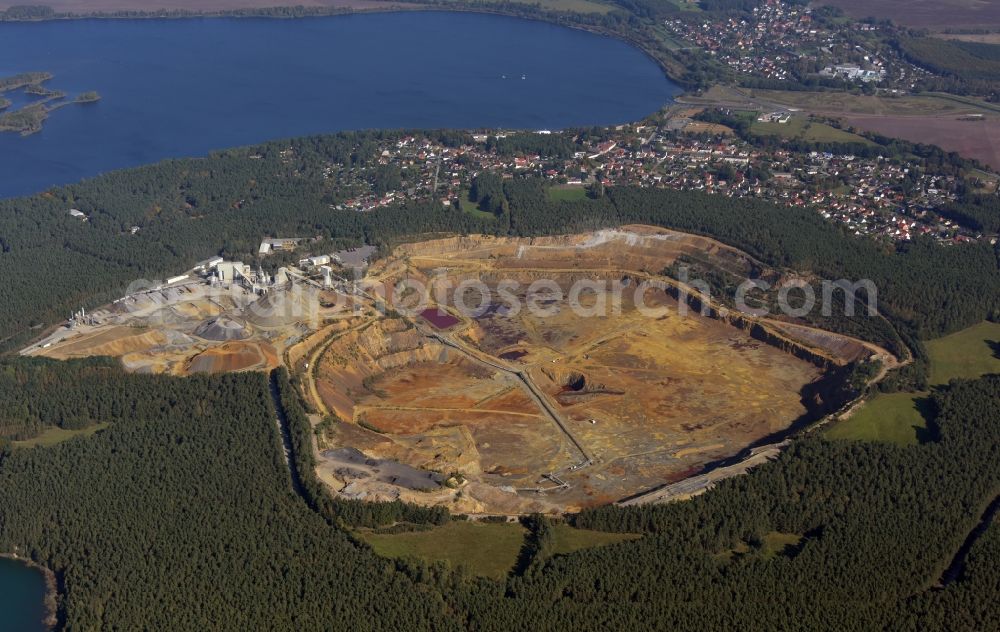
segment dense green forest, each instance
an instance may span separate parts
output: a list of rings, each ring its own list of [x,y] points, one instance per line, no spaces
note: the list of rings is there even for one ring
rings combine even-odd
[[[957,94],[972,94],[988,96],[992,101],[1000,98],[1000,45],[949,40],[932,37],[915,37],[902,35],[891,42],[904,58],[940,76],[922,79],[921,86],[925,89],[945,91]]]
[[[293,494],[281,454],[265,375],[255,374],[184,378],[126,375],[119,367],[92,396],[125,411],[109,428],[88,439],[76,439],[51,447],[0,451],[0,550],[25,554],[57,571],[62,597],[60,620],[66,629],[274,629],[319,630],[352,620],[358,629],[405,629],[448,626],[442,600],[435,591],[425,590],[335,528]],[[51,400],[57,409],[86,403],[82,392],[29,383],[24,388],[30,395]],[[84,381],[92,363],[67,363],[58,376],[69,381],[77,369]]]
[[[505,582],[479,579],[439,566],[381,560],[309,500],[296,495],[280,449],[269,385],[261,373],[185,378],[129,375],[109,364],[107,386],[94,385],[92,397],[130,411],[94,437],[74,439],[50,448],[0,449],[0,550],[17,551],[55,570],[60,588],[59,620],[66,629],[513,629],[530,620],[536,629],[699,629],[922,630],[927,629],[988,630],[1000,622],[996,561],[1000,546],[997,525],[986,529],[949,585],[934,588],[1000,488],[1000,375],[950,384],[935,395],[936,414],[929,443],[908,447],[807,438],[779,458],[688,502],[628,509],[605,507],[571,517],[575,525],[592,529],[645,533],[642,539],[551,558],[547,520],[533,518],[520,563]],[[23,389],[51,400],[56,410],[87,402],[83,392],[53,389],[37,379]],[[85,379],[101,363],[72,361],[59,368],[63,380]],[[283,407],[298,415],[287,375],[273,375]],[[31,374],[45,364],[11,359],[10,370]],[[775,551],[764,545],[775,532],[795,542]]]
[[[990,501],[1000,492],[1000,469],[994,457],[1000,441],[1000,375],[973,382],[957,382],[936,395],[935,441],[911,448],[810,439],[798,443],[776,463],[723,483],[706,495],[689,502],[630,510],[607,507],[577,515],[575,524],[587,528],[650,533],[641,541],[554,559],[519,586],[517,606],[496,610],[496,616],[515,616],[543,606],[569,625],[601,622],[614,627],[651,621],[667,627],[714,629],[929,629],[928,623],[943,620],[951,606],[963,605],[951,614],[952,629],[992,630],[1000,620],[996,567],[996,525],[977,549],[963,578],[939,593],[931,590]],[[773,557],[762,554],[760,544],[773,532],[802,535],[800,542]]]
[[[991,233],[1000,232],[1000,197],[988,195],[969,195],[959,202],[942,210],[942,214],[958,222],[975,230]]]
[[[54,426],[69,430],[73,430],[116,419],[134,416],[143,402],[133,397],[126,397],[125,393],[133,383],[142,381],[122,372],[118,362],[109,358],[95,358],[71,364],[43,359],[20,360],[0,359],[0,400],[5,404],[0,411],[0,446],[6,440],[19,440],[36,436],[41,429]]]
[[[317,236],[338,244],[368,243],[384,247],[405,237],[430,232],[481,232],[522,236],[570,232],[640,222],[714,236],[771,264],[837,279],[873,279],[878,287],[881,308],[895,321],[918,337],[929,337],[959,329],[1000,312],[1000,269],[997,249],[984,243],[946,248],[918,241],[896,248],[851,236],[810,209],[788,208],[761,201],[655,189],[613,188],[598,199],[551,201],[540,180],[522,179],[504,182],[502,200],[491,193],[490,209],[498,212],[498,219],[484,219],[434,202],[381,209],[366,214],[329,208],[338,191],[321,173],[328,163],[363,164],[372,159],[378,138],[395,138],[404,132],[370,132],[311,137],[219,152],[204,159],[172,160],[156,165],[113,173],[31,197],[0,201],[0,289],[6,299],[0,307],[0,340],[8,350],[26,342],[46,325],[60,321],[81,306],[94,307],[123,295],[132,281],[161,279],[184,270],[200,260],[216,254],[245,258],[254,256],[262,236]],[[455,132],[432,133],[442,142],[459,145],[467,137]],[[90,217],[85,223],[69,215],[68,208],[78,208]],[[936,153],[927,159],[947,163],[947,157]]]

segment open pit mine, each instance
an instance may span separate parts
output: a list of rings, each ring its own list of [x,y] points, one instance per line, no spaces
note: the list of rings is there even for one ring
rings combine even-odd
[[[631,226],[583,234],[527,239],[474,236],[444,238],[401,245],[360,272],[337,257],[312,257],[272,275],[244,267],[216,274],[209,264],[174,282],[117,301],[52,333],[22,353],[60,358],[102,355],[118,356],[128,369],[176,374],[271,369],[283,364],[293,373],[314,424],[318,476],[338,495],[371,500],[398,499],[473,514],[563,512],[640,497],[701,474],[823,417],[842,405],[842,381],[853,363],[877,361],[888,367],[897,360],[880,348],[785,317],[759,317],[728,310],[667,274],[680,261],[695,261],[735,277],[765,276],[780,282],[781,275],[742,252],[706,238],[645,226]],[[413,285],[431,288],[418,309],[408,292],[379,290]]]

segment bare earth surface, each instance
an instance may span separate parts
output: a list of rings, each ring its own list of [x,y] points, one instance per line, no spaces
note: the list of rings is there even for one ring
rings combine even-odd
[[[955,151],[966,157],[976,159],[995,169],[1000,169],[1000,114],[995,105],[968,98],[936,94],[911,95],[900,97],[880,97],[849,94],[762,90],[750,90],[716,86],[700,97],[683,97],[681,101],[709,105],[768,110],[792,108],[815,114],[841,118],[846,126],[921,143],[937,145],[949,151]]]
[[[316,329],[320,319],[333,315],[335,310],[321,308],[319,301],[325,300],[321,292],[288,292],[260,299],[239,288],[210,288],[199,282],[188,281],[172,286],[131,296],[88,315],[86,322],[56,329],[51,335],[22,351],[23,355],[39,355],[59,359],[104,355],[121,358],[123,365],[131,371],[182,375],[249,370],[268,370],[280,365],[282,352]]]
[[[851,17],[862,19],[866,17],[887,18],[900,25],[911,27],[938,30],[949,28],[1000,28],[1000,4],[994,0],[822,0],[812,4],[816,6],[829,5],[838,7]]]
[[[964,157],[975,159],[994,169],[1000,169],[1000,116],[985,116],[977,120],[970,120],[961,116],[898,116],[894,117],[853,115],[844,118],[847,124],[857,128],[876,132],[887,136],[903,138],[910,141],[937,145],[946,150],[957,152]]]
[[[868,344],[794,323],[701,315],[676,300],[681,283],[659,275],[682,255],[740,276],[775,273],[744,253],[707,238],[644,226],[534,239],[456,237],[406,244],[368,270],[363,287],[341,280],[326,288],[307,271],[288,271],[291,281],[271,287],[262,295],[192,275],[172,285],[131,295],[52,332],[21,352],[59,359],[99,355],[117,356],[128,370],[183,375],[206,372],[265,371],[283,364],[296,375],[316,429],[317,475],[336,493],[349,498],[401,500],[446,507],[458,514],[560,512],[612,502],[697,474],[707,464],[731,457],[823,407],[827,369],[884,352]],[[377,309],[371,284],[383,281],[390,289],[403,278],[443,288],[429,310]],[[463,283],[480,283],[495,299],[478,311],[464,312],[453,308],[461,300],[474,311],[479,294],[455,293]]]
[[[661,270],[682,254],[699,254],[735,272],[756,264],[744,254],[708,239],[642,227],[539,239],[452,238],[405,245],[370,273],[370,278],[445,280],[454,287],[465,281],[481,281],[493,291],[502,279],[521,285],[513,293],[523,305],[534,298],[551,307],[551,314],[513,313],[501,306],[458,321],[443,331],[423,319],[357,317],[356,325],[329,342],[314,369],[318,409],[340,421],[328,425],[319,437],[319,476],[341,494],[360,498],[395,499],[443,505],[458,513],[507,513],[569,510],[611,502],[699,471],[706,463],[733,455],[754,442],[783,429],[806,412],[801,390],[821,377],[824,371],[725,322],[695,314],[681,315],[676,300],[659,290],[644,293],[645,305],[663,310],[652,316],[640,312],[633,298],[643,270]],[[577,281],[623,283],[621,308],[602,317],[586,317],[526,289],[539,278],[553,281],[566,295]],[[464,480],[457,490],[415,490],[406,485],[392,485],[376,472],[355,473],[334,450],[352,446],[376,462],[393,461]],[[799,341],[827,351],[834,363],[868,354],[862,346],[838,336],[809,333]],[[614,302],[614,292],[601,290],[581,295],[581,304],[590,310]]]

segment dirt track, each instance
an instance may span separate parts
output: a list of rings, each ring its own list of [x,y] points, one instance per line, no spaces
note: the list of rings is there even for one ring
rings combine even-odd
[[[882,357],[886,371],[896,360],[878,346],[803,325],[719,314],[722,308],[706,298],[712,317],[681,313],[680,289],[697,296],[693,287],[649,272],[667,269],[682,255],[739,276],[766,267],[739,251],[707,238],[643,226],[533,239],[468,236],[408,244],[370,271],[369,279],[428,281],[440,271],[456,286],[467,278],[495,286],[502,279],[518,279],[517,299],[524,306],[539,298],[528,288],[535,280],[547,280],[566,292],[580,282],[608,282],[585,295],[578,307],[591,308],[616,300],[612,282],[637,288],[650,279],[663,284],[651,293],[619,296],[617,308],[590,317],[557,302],[550,314],[488,310],[473,316],[453,312],[443,331],[422,317],[374,309],[376,298],[348,288],[349,304],[319,309],[304,303],[301,316],[281,308],[263,315],[245,305],[241,296],[197,298],[191,289],[177,288],[120,301],[102,312],[103,325],[87,326],[29,351],[55,357],[114,351],[130,369],[188,374],[200,370],[258,370],[272,367],[280,357],[301,380],[303,394],[317,412],[313,424],[335,417],[316,437],[319,478],[348,497],[442,504],[457,512],[510,514],[575,510],[610,502],[686,478],[784,430],[811,410],[821,392],[809,387],[823,378],[825,370],[872,355]],[[379,461],[393,461],[417,471],[444,473],[450,483],[432,491],[409,489],[322,455],[323,451],[347,447]],[[279,307],[300,301],[331,305],[329,293],[306,282],[258,300]],[[640,295],[651,306],[663,314],[649,314],[638,308]]]
[[[791,355],[751,337],[727,321],[698,316],[645,319],[627,301],[621,314],[584,320],[565,309],[545,319],[530,315],[465,317],[442,333],[417,317],[405,325],[381,321],[371,330],[338,338],[320,360],[314,393],[347,424],[336,424],[320,442],[328,446],[351,445],[374,457],[396,459],[418,468],[462,472],[471,484],[455,511],[527,511],[525,502],[566,510],[608,502],[688,476],[703,464],[730,457],[747,445],[781,430],[803,413],[796,391],[822,372]],[[526,285],[536,279],[551,279],[565,287],[579,279],[656,279],[695,293],[681,283],[644,272],[666,268],[679,254],[697,254],[738,275],[761,266],[738,251],[708,239],[645,227],[527,240],[472,236],[409,244],[371,271],[371,277],[391,282],[404,277],[427,280],[432,271],[446,270],[451,280],[516,278]],[[894,362],[888,353],[873,345],[813,328],[759,320],[784,347],[806,348],[819,366],[837,365],[873,354]],[[481,495],[488,486],[546,490],[544,496],[521,493],[499,499]],[[417,502],[457,502],[438,493]],[[677,307],[676,301],[661,294],[660,305]],[[363,481],[350,489],[365,490]]]

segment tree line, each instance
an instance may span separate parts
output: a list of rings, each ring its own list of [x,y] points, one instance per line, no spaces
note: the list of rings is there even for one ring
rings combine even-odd
[[[992,629],[1000,618],[1000,591],[995,570],[1000,538],[995,524],[975,543],[957,580],[938,591],[934,586],[1000,488],[1000,375],[954,382],[935,393],[928,442],[908,447],[808,437],[779,457],[690,501],[645,507],[591,509],[569,518],[575,527],[644,534],[636,540],[564,555],[551,555],[552,525],[543,517],[530,517],[520,569],[503,581],[482,579],[438,564],[382,560],[346,531],[346,523],[293,493],[282,454],[266,375],[253,373],[182,378],[129,374],[108,364],[109,377],[94,396],[131,411],[92,437],[73,439],[50,448],[0,449],[0,550],[18,552],[54,570],[60,579],[59,621],[65,629],[369,629],[510,630],[527,620],[539,629],[776,629],[855,630]],[[97,361],[70,361],[62,365],[18,359],[7,365],[17,374],[57,370],[61,379],[86,378]],[[290,423],[300,425],[299,442],[308,441],[308,430],[286,374],[273,375]],[[64,408],[81,396],[34,380],[24,390]],[[774,550],[765,544],[777,533],[792,542]],[[370,516],[388,516],[396,510],[374,505]]]
[[[892,44],[903,58],[938,75],[930,78],[921,78],[920,85],[923,89],[943,91],[961,95],[982,95],[994,101],[1000,98],[1000,45],[942,39],[902,34],[892,40]]]

